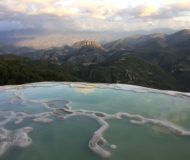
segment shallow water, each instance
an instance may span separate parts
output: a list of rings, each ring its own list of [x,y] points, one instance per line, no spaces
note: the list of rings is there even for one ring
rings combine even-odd
[[[100,160],[100,158],[93,153],[88,147],[87,145],[92,133],[98,128],[98,124],[93,120],[88,118],[75,117],[64,121],[58,121],[58,120],[53,123],[49,124],[41,124],[29,123],[24,125],[29,125],[33,127],[34,131],[29,135],[33,139],[33,143],[30,147],[22,149],[18,148],[13,148],[9,151],[2,157],[0,159],[5,160],[51,160],[55,159],[57,160],[68,159],[73,160],[78,159],[87,160],[91,159],[92,160]]]
[[[115,150],[112,156],[111,160],[117,160],[115,159],[124,160],[128,159],[131,160],[145,159],[148,160],[185,160],[189,159],[190,155],[189,149],[190,139],[189,137],[180,137],[170,133],[166,130],[164,130],[155,126],[151,126],[147,125],[143,126],[137,126],[129,123],[125,120],[123,120],[119,122],[117,121],[111,121],[109,130],[106,132],[105,137],[108,141],[113,142],[118,146],[117,150]]]
[[[71,101],[73,110],[84,109],[90,111],[99,111],[111,114],[114,114],[118,112],[126,112],[132,114],[139,114],[148,118],[152,118],[171,122],[186,129],[190,129],[190,98],[185,96],[175,96],[164,94],[157,92],[151,92],[147,91],[143,93],[137,92],[135,89],[130,91],[114,89],[107,86],[102,87],[86,86],[74,86],[62,83],[41,83],[23,87],[14,87],[7,89],[2,87],[0,90],[0,111],[7,111],[24,112],[30,114],[41,113],[47,111],[41,102],[45,102],[49,101],[53,103],[53,107],[62,108],[65,106],[65,101]],[[50,123],[35,122],[30,119],[26,119],[21,123],[16,125],[11,122],[2,127],[13,130],[27,126],[31,126],[34,130],[29,135],[33,141],[31,145],[25,148],[13,147],[9,148],[7,152],[0,157],[1,160],[50,160],[54,159],[59,160],[63,159],[74,160],[78,159],[87,160],[101,160],[101,157],[88,148],[88,143],[94,132],[99,128],[99,124],[93,119],[79,116],[70,118],[65,120],[61,120],[55,116],[51,117],[54,121]],[[177,136],[166,129],[153,125],[143,124],[145,125],[138,125],[132,124],[126,119],[120,120],[107,120],[110,126],[104,134],[104,137],[109,143],[117,145],[117,149],[111,151],[112,154],[109,160],[137,160],[141,159],[152,160],[186,160],[190,159],[190,153],[188,149],[190,145],[190,137]],[[30,100],[38,101],[40,103],[34,103]],[[11,103],[11,98],[15,99]]]

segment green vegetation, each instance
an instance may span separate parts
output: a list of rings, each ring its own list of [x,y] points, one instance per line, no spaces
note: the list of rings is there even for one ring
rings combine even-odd
[[[169,73],[165,71],[158,66],[151,64],[144,60],[140,58],[136,57],[132,55],[128,55],[124,57],[124,56],[120,59],[114,62],[109,63],[105,63],[101,65],[93,65],[89,67],[81,67],[80,69],[73,66],[72,68],[75,68],[75,72],[73,74],[78,77],[79,76],[87,81],[94,82],[117,83],[123,83],[132,84],[150,87],[164,89],[169,89],[178,90],[179,88],[176,81],[173,76]]]
[[[69,74],[62,68],[60,66],[51,64],[45,61],[37,61],[31,60],[27,58],[19,57],[11,55],[7,55],[9,56],[0,56],[0,85],[13,84],[18,84],[34,82],[47,81],[73,81],[77,80],[77,79]]]
[[[47,61],[33,60],[27,58],[10,55],[6,56],[0,56],[0,72],[1,76],[0,81],[0,85],[15,84],[19,84],[35,82],[48,81],[77,81],[90,82],[113,83],[123,83],[139,85],[149,87],[163,89],[182,90],[184,86],[180,86],[172,75],[161,68],[133,55],[128,55],[124,56],[120,59],[113,62],[109,62],[101,64],[87,66],[77,65],[59,65],[53,64]],[[187,76],[186,74],[182,76]]]

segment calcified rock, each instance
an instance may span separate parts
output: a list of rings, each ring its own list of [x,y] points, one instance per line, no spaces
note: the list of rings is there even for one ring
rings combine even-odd
[[[63,100],[54,100],[50,101],[34,100],[27,99],[23,94],[19,92],[15,92],[11,99],[10,98],[10,103],[19,103],[24,104],[28,103],[39,104],[49,111],[35,114],[29,114],[22,112],[15,112],[11,111],[5,112],[0,112],[0,141],[0,155],[4,153],[9,147],[14,146],[24,147],[29,145],[31,140],[27,141],[28,135],[27,133],[33,129],[29,128],[20,129],[16,131],[9,131],[3,128],[7,123],[14,122],[16,125],[22,122],[26,119],[30,119],[35,122],[41,122],[48,123],[54,121],[52,116],[56,116],[62,120],[76,116],[83,116],[95,119],[99,124],[100,128],[94,132],[90,140],[88,145],[91,150],[95,153],[104,158],[110,157],[112,149],[117,149],[117,145],[109,144],[103,136],[104,132],[109,128],[108,120],[113,119],[128,119],[132,124],[141,125],[145,124],[154,125],[168,129],[170,132],[180,136],[190,136],[190,131],[184,129],[172,123],[156,119],[147,118],[141,115],[121,112],[113,114],[109,114],[102,112],[97,111],[79,110],[72,110],[71,102]],[[122,90],[127,90],[135,92],[139,92],[144,93],[149,92],[157,94],[164,94],[173,96],[190,97],[190,93],[183,93],[172,91],[164,91],[142,87],[128,85],[114,84],[100,84],[74,83],[54,83],[57,84],[68,85],[73,88],[108,88]],[[39,83],[37,84],[33,84],[20,86],[16,87],[10,86],[4,89],[16,89],[26,87],[38,87],[42,86],[45,87],[49,87],[48,83]],[[10,135],[17,137],[15,141],[14,138],[9,138]]]
[[[107,158],[111,156],[111,153],[103,148],[98,144],[100,141],[104,144],[107,144],[108,145],[107,141],[103,138],[102,134],[109,128],[109,125],[104,119],[100,118],[93,113],[95,112],[91,112],[83,110],[82,111],[80,110],[80,111],[73,112],[75,111],[72,112],[74,113],[67,115],[63,116],[64,118],[65,119],[70,118],[74,116],[84,116],[92,118],[96,120],[101,126],[96,132],[95,130],[93,137],[90,139],[89,144],[89,148],[94,152],[100,156],[104,158]]]
[[[190,136],[190,131],[187,131],[180,127],[169,122],[162,121],[160,120],[147,118],[140,115],[136,114],[125,113],[121,112],[113,114],[108,114],[103,112],[95,111],[90,111],[81,109],[79,110],[72,110],[71,103],[70,101],[58,100],[46,101],[34,100],[26,99],[23,94],[18,94],[17,92],[16,96],[17,98],[15,102],[21,101],[19,102],[22,103],[32,103],[39,104],[43,105],[45,109],[49,110],[49,112],[45,112],[33,114],[29,114],[22,112],[15,112],[11,111],[7,112],[0,112],[0,118],[3,120],[0,122],[0,126],[3,126],[10,122],[15,122],[13,123],[18,124],[22,122],[26,119],[30,119],[35,122],[41,122],[48,123],[53,121],[52,116],[56,116],[62,120],[73,117],[74,116],[84,116],[89,117],[94,119],[99,123],[101,127],[96,131],[94,133],[91,139],[90,140],[88,145],[91,150],[100,156],[104,158],[107,158],[111,156],[111,150],[109,149],[117,149],[116,145],[110,144],[104,139],[103,134],[109,127],[107,120],[112,119],[128,119],[130,123],[141,125],[148,123],[146,124],[156,125],[167,129],[173,133],[177,135],[184,136]],[[9,133],[5,130],[3,130],[2,133],[2,138]],[[60,106],[63,101],[64,105],[62,106]],[[4,148],[0,149],[4,152]],[[82,87],[86,87],[84,86],[82,85]],[[7,142],[6,145],[4,146],[7,146]],[[81,83],[80,86],[81,88]],[[104,147],[107,146],[109,147]]]
[[[187,131],[180,127],[169,122],[167,122],[155,119],[150,119],[137,114],[133,114],[121,112],[114,114],[109,114],[101,112],[84,110],[75,110],[74,112],[70,106],[70,114],[59,116],[59,118],[64,119],[70,118],[74,116],[84,116],[89,117],[94,119],[99,123],[101,127],[99,129],[95,131],[92,137],[89,142],[89,148],[94,152],[100,156],[104,158],[107,158],[111,156],[111,151],[109,151],[102,146],[106,146],[105,145],[110,147],[110,149],[115,149],[118,147],[117,146],[112,144],[110,145],[103,137],[103,133],[109,128],[109,124],[105,121],[111,119],[122,119],[126,118],[129,119],[130,122],[134,124],[142,125],[147,123],[148,124],[154,125],[168,129],[168,130],[177,135],[182,136],[190,136],[190,131]],[[67,109],[63,109],[66,113],[67,113]]]
[[[111,145],[111,147],[110,145],[111,149],[116,149],[118,147],[115,145]]]
[[[14,131],[10,131],[3,128],[0,128],[0,156],[6,152],[9,148],[14,146],[17,147],[25,147],[29,146],[32,142],[32,139],[28,136],[28,132],[29,133],[34,129],[31,127],[25,127]]]
[[[31,119],[36,122],[40,122],[47,123],[54,121],[53,120],[51,117],[55,114],[52,112],[45,112],[33,114],[28,114],[24,112],[20,112],[6,111],[0,111],[0,117],[1,121],[0,122],[0,126],[4,126],[9,123],[12,122],[16,123],[14,124],[19,124],[23,122],[26,119]]]

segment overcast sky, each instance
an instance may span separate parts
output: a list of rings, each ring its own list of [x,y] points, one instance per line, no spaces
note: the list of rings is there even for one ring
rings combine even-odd
[[[27,28],[53,29],[62,31],[67,30],[72,30],[81,31],[85,30],[98,31],[126,31],[146,29],[165,28],[181,29],[182,28],[190,28],[190,0],[0,0],[0,30],[9,30]]]

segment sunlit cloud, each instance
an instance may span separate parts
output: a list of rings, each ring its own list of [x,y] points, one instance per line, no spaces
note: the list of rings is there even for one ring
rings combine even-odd
[[[139,16],[144,17],[153,15],[158,14],[159,10],[156,6],[153,6],[149,5],[151,6],[146,6],[141,9],[139,15]]]
[[[15,28],[20,28],[17,26],[22,26],[35,28],[54,29],[62,30],[66,29],[79,30],[111,30],[115,31],[122,30],[134,30],[139,28],[144,29],[158,27],[168,27],[168,23],[173,24],[170,26],[172,28],[189,27],[190,11],[190,0],[122,0],[57,0],[4,0],[0,2],[0,21],[5,21],[0,23],[3,27],[0,26],[0,29],[5,28],[10,20],[10,23],[15,24]],[[18,22],[16,23],[11,23],[13,22]]]

